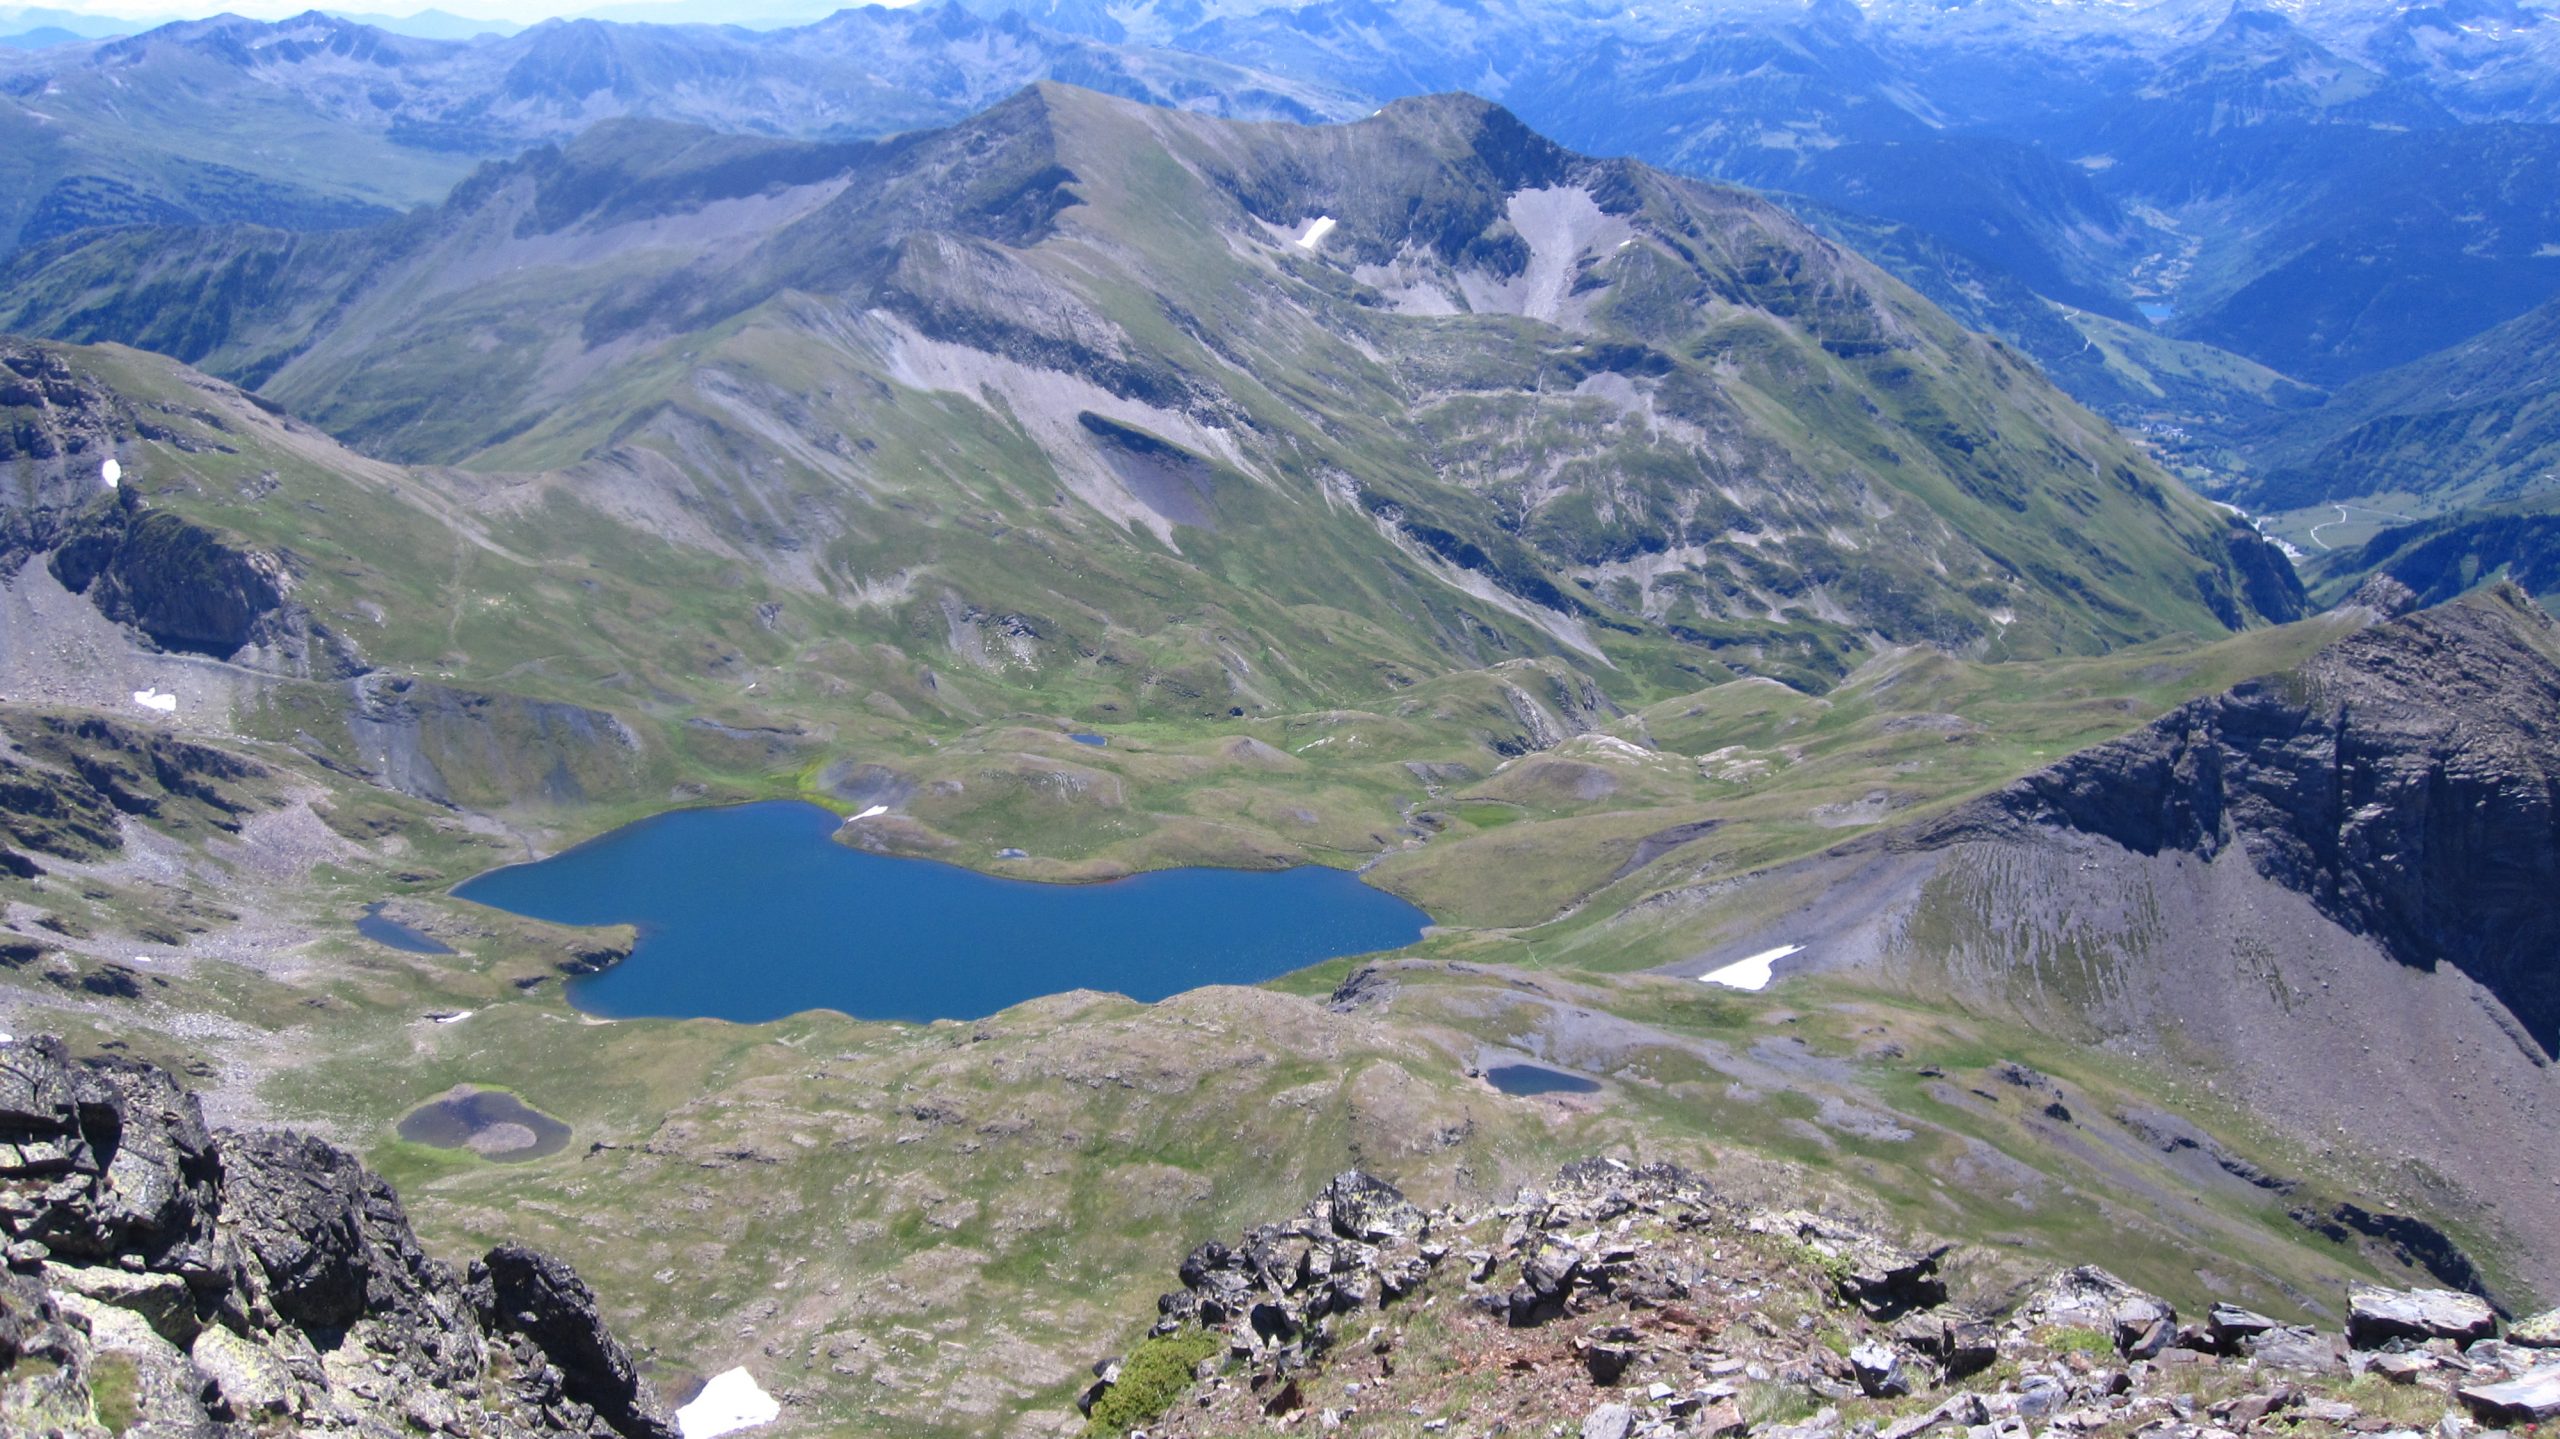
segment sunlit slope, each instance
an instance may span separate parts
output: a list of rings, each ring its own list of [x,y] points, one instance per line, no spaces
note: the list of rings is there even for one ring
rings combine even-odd
[[[1037,667],[1099,649],[1105,610],[1282,604],[1355,613],[1395,639],[1354,643],[1387,663],[1464,665],[1544,651],[1680,689],[1739,670],[1827,684],[1877,641],[2008,656],[2077,652],[2290,615],[2296,600],[2280,565],[1997,345],[1966,334],[1913,294],[1750,196],[1560,151],[1479,101],[1415,100],[1347,127],[1244,126],[1044,85],[960,126],[876,145],[818,147],[622,125],[474,177],[445,206],[373,231],[322,238],[245,230],[126,231],[24,256],[6,278],[8,324],[38,333],[152,346],[252,385],[355,444],[393,458],[562,475],[550,490],[838,603],[878,595],[929,631],[949,588],[962,615],[1020,616]],[[1193,624],[1205,715],[1287,684],[1285,663],[1248,681]]]

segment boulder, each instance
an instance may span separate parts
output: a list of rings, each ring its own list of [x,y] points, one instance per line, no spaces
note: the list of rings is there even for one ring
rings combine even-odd
[[[1113,1386],[1111,1381],[1098,1378],[1080,1392],[1076,1401],[1076,1407],[1079,1414],[1089,1417],[1094,1407]]]
[[[2536,1348],[2560,1348],[2560,1309],[2551,1309],[2519,1321],[2509,1327],[2507,1339],[2512,1344]]]
[[[276,1355],[221,1326],[212,1326],[199,1333],[190,1349],[190,1359],[216,1397],[217,1416],[240,1422],[254,1422],[266,1416],[280,1416],[292,1410],[295,1386],[290,1372]]]
[[[264,1279],[265,1296],[277,1314],[327,1349],[370,1308],[402,1313],[427,1328],[450,1329],[459,1321],[427,1296],[452,1284],[451,1272],[423,1254],[395,1192],[351,1155],[317,1139],[289,1132],[224,1136],[225,1148],[235,1162],[225,1168],[223,1197],[224,1220]]]
[[[1989,1368],[1999,1360],[2000,1355],[1997,1330],[1990,1324],[1976,1320],[1958,1320],[1947,1324],[1945,1341],[1939,1356],[1949,1378],[1963,1378]]]
[[[2518,1424],[2540,1423],[2560,1415],[2560,1365],[2552,1365],[2507,1382],[2463,1387],[2457,1391],[2459,1399],[2483,1422],[2502,1426]]]
[[[1734,1439],[1747,1431],[1750,1426],[1737,1401],[1725,1399],[1699,1408],[1690,1430],[1704,1439]]]
[[[1852,1347],[1848,1359],[1860,1390],[1870,1398],[1890,1398],[1909,1394],[1913,1387],[1905,1370],[1902,1355],[1891,1346],[1869,1343]]]
[[[2146,1359],[2155,1357],[2168,1346],[2176,1331],[2176,1312],[2166,1302],[2146,1294],[2134,1294],[2121,1299],[2111,1311],[2110,1334],[2117,1348],[2129,1359]]]
[[[1521,1263],[1521,1282],[1510,1295],[1509,1322],[1515,1327],[1530,1327],[1562,1314],[1574,1284],[1582,1270],[1583,1255],[1571,1244],[1543,1235]]]
[[[2091,1330],[2107,1337],[2121,1349],[2130,1341],[2148,1345],[2156,1338],[2158,1344],[2139,1357],[2155,1357],[2175,1334],[2175,1310],[2163,1300],[2139,1290],[2100,1267],[2082,1266],[2053,1274],[2014,1311],[2011,1322],[2028,1329],[2055,1327]]]
[[[2232,1430],[2245,1430],[2267,1415],[2301,1402],[2299,1394],[2289,1386],[2280,1385],[2270,1391],[2239,1396],[2216,1403],[2210,1411],[2215,1419]]]
[[[1941,1245],[1925,1250],[1907,1250],[1841,1221],[1801,1211],[1791,1211],[1755,1220],[1755,1226],[1787,1234],[1823,1257],[1841,1297],[1856,1304],[1872,1318],[1889,1319],[1914,1310],[1945,1304],[1948,1290],[1937,1268],[1950,1246]]]
[[[1624,1340],[1617,1338],[1614,1333],[1593,1337],[1581,1346],[1584,1365],[1594,1383],[1605,1387],[1616,1385],[1636,1358],[1639,1351],[1631,1341],[1633,1331],[1626,1331],[1628,1338]]]
[[[2440,1289],[2396,1290],[2359,1286],[2350,1289],[2347,1337],[2358,1348],[2375,1348],[2394,1339],[2426,1340],[2444,1337],[2464,1344],[2496,1333],[2496,1313],[2486,1301],[2470,1294]]]
[[[2269,1332],[2279,1327],[2276,1321],[2266,1316],[2230,1303],[2215,1303],[2207,1315],[2206,1333],[2219,1352],[2236,1352],[2243,1341]]]
[[[50,1266],[46,1276],[56,1287],[135,1314],[156,1333],[176,1346],[188,1346],[202,1327],[191,1290],[176,1274],[140,1272],[114,1267],[56,1266]]]
[[[60,1041],[39,1037],[9,1045],[0,1056],[0,1210],[16,1240],[44,1245],[55,1256],[99,1262],[128,1252],[155,1266],[207,1279],[217,1266],[213,1215],[222,1176],[200,1108],[165,1072],[129,1060],[72,1061]],[[5,1185],[12,1176],[28,1180],[58,1175],[66,1182],[35,1188]]]
[[[2035,1373],[2023,1376],[2018,1393],[2014,1397],[2014,1414],[2031,1425],[2040,1425],[2062,1409],[2068,1400],[2068,1394],[2062,1383],[2051,1375]]]
[[[1580,1439],[1628,1439],[1635,1422],[1635,1411],[1627,1405],[1611,1403],[1598,1406],[1585,1417],[1580,1427]]]
[[[350,1433],[438,1432],[456,1439],[675,1439],[675,1430],[643,1390],[621,1401],[590,1378],[597,1354],[619,1354],[576,1276],[550,1265],[544,1282],[575,1316],[535,1298],[510,1306],[511,1323],[559,1328],[539,1345],[512,1327],[475,1324],[476,1307],[450,1269],[425,1255],[392,1189],[346,1153],[303,1135],[210,1133],[193,1098],[163,1071],[121,1059],[71,1060],[59,1041],[41,1038],[0,1045],[0,1232],[20,1273],[0,1272],[0,1370],[11,1370],[5,1403],[90,1405],[93,1366],[111,1357],[130,1367],[129,1389],[150,1433],[189,1436],[303,1427]],[[42,1373],[28,1377],[25,1357],[43,1360]]]
[[[1428,1229],[1428,1218],[1391,1184],[1359,1171],[1348,1171],[1329,1182],[1320,1202],[1326,1207],[1334,1234],[1376,1246],[1400,1239],[1417,1239]]]
[[[2335,1336],[2324,1335],[2305,1326],[2281,1326],[2262,1334],[2242,1340],[2241,1352],[2263,1366],[2306,1374],[2327,1374],[2342,1370],[2345,1361]]]
[[[2384,1353],[2373,1356],[2366,1369],[2393,1383],[2410,1384],[2435,1367],[2434,1359],[2422,1353]]]

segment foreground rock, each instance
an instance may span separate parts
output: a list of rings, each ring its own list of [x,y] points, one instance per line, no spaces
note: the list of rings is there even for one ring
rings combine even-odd
[[[1383,1422],[1387,1432],[1580,1434],[1589,1439],[1921,1439],[2022,1439],[2098,1433],[2174,1439],[2345,1432],[2414,1437],[2400,1418],[2367,1412],[2376,1379],[2417,1389],[2392,1409],[2432,1408],[2447,1435],[2465,1432],[2462,1408],[2486,1425],[2527,1424],[2560,1414],[2560,1367],[2547,1352],[2495,1338],[2496,1314],[2474,1295],[2358,1286],[2348,1299],[2353,1337],[2218,1302],[2202,1322],[2182,1324],[2174,1306],[2093,1265],[2063,1270],[1975,1312],[1951,1302],[1942,1246],[1907,1246],[1838,1216],[1737,1206],[1685,1169],[1589,1160],[1489,1211],[1421,1211],[1373,1175],[1342,1174],[1298,1215],[1195,1250],[1178,1268],[1182,1288],[1162,1295],[1148,1350],[1099,1365],[1081,1407],[1154,1436],[1230,1434],[1301,1422],[1318,1433]],[[1187,1393],[1152,1383],[1149,1414],[1107,1400],[1124,1378],[1163,1353],[1198,1356]]]
[[[0,1276],[0,1434],[214,1436],[293,1431],[491,1439],[563,1434],[599,1439],[674,1439],[675,1430],[577,1276],[554,1259],[504,1246],[460,1276],[422,1251],[393,1190],[343,1151],[303,1135],[210,1133],[195,1100],[160,1069],[116,1059],[71,1061],[57,1039],[0,1043],[0,1223],[9,1270]]]
[[[2464,1343],[2492,1336],[2498,1328],[2493,1308],[2474,1295],[2442,1290],[2390,1290],[2360,1287],[2350,1292],[2348,1337],[2361,1347],[2376,1347],[2395,1339],[2446,1339]]]

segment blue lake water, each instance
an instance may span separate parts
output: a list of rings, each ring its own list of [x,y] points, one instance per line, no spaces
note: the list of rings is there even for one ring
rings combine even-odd
[[[1532,1096],[1557,1093],[1589,1093],[1598,1091],[1601,1085],[1589,1078],[1532,1064],[1516,1063],[1492,1067],[1485,1071],[1485,1077],[1502,1094],[1518,1096]]]
[[[978,1018],[1036,996],[1082,987],[1150,1001],[1209,983],[1253,983],[1332,957],[1404,946],[1418,938],[1427,914],[1345,872],[1312,866],[1273,873],[1183,868],[1094,885],[1053,885],[992,877],[950,865],[862,853],[832,841],[839,817],[812,804],[776,802],[654,816],[539,862],[490,871],[456,888],[458,897],[539,919],[573,925],[635,924],[640,936],[631,957],[604,972],[571,980],[566,991],[579,1010],[605,1017],[711,1017],[754,1023],[820,1007],[876,1019]]]
[[[433,955],[452,955],[454,951],[419,930],[391,918],[383,913],[384,903],[377,902],[366,907],[356,922],[356,928],[363,937],[391,948],[410,953]]]

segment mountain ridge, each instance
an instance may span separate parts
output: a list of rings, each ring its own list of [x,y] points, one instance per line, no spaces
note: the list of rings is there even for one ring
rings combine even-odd
[[[1585,655],[1661,640],[1749,656],[1795,592],[1822,626],[1777,640],[1776,662],[1834,670],[1864,630],[1953,647],[2080,648],[2297,612],[2288,572],[2252,534],[2194,502],[2002,348],[1969,338],[1918,298],[1758,199],[1559,149],[1485,101],[1409,100],[1347,127],[1237,126],[1046,85],[957,128],[843,148],[705,138],[670,151],[663,131],[605,130],[569,150],[485,170],[441,209],[353,235],[129,230],[44,248],[9,267],[7,325],[68,338],[129,340],[198,360],[395,459],[490,467],[607,466],[642,481],[715,448],[761,443],[706,409],[836,388],[827,372],[865,373],[888,388],[835,406],[906,408],[923,393],[1001,390],[1031,466],[1055,470],[1087,505],[1184,548],[1253,540],[1147,476],[1165,456],[1240,478],[1225,504],[1315,503],[1421,566]],[[1954,581],[1888,556],[1855,565],[1812,517],[1855,493],[1871,526],[1892,513]],[[804,490],[802,540],[735,535],[778,558],[840,528],[841,491]],[[794,462],[858,493],[878,488],[877,463],[858,448]],[[732,353],[712,396],[680,356],[708,343]],[[1507,448],[1461,458],[1447,447],[1480,424],[1516,431]],[[1713,535],[1765,531],[1787,514],[1803,539],[1716,550]],[[850,437],[879,422],[848,410],[831,424]],[[650,158],[637,173],[624,162],[641,133]],[[1723,569],[1724,599],[1690,575]],[[1091,389],[1074,405],[1050,375]],[[419,394],[475,397],[421,410]]]

